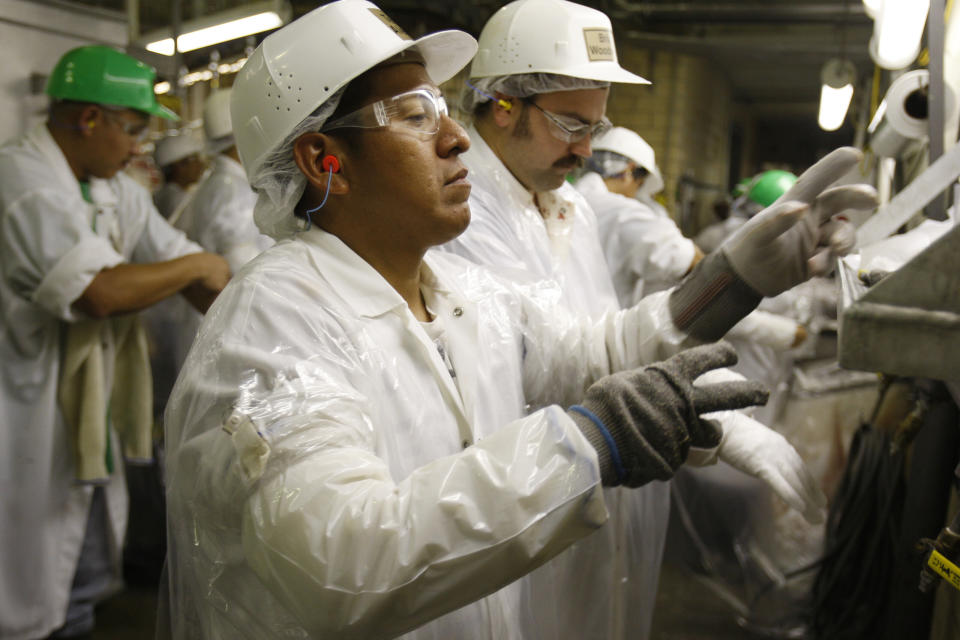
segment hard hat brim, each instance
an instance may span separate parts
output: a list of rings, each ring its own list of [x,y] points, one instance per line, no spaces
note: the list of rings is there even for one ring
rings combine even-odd
[[[477,51],[477,43],[472,36],[462,31],[454,30],[447,30],[426,35],[412,42],[402,50],[416,48],[423,56],[427,73],[436,84],[440,84],[450,79],[470,63]]]

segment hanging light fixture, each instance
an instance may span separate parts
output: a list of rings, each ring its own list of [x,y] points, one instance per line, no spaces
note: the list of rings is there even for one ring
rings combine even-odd
[[[909,66],[918,56],[925,24],[931,0],[881,0],[879,10],[875,17],[874,30],[869,45],[870,55],[877,65],[885,69],[896,70]]]
[[[830,60],[824,65],[821,75],[822,81],[818,123],[821,128],[827,131],[836,131],[843,123],[854,91],[855,67],[849,60],[835,58]]]
[[[185,52],[240,38],[280,27],[290,20],[291,10],[288,3],[282,0],[268,0],[266,1],[246,4],[236,8],[185,22],[178,38],[176,50]],[[174,42],[168,30],[146,33],[140,37],[139,42],[146,50],[162,55],[171,56],[175,53]]]
[[[870,18],[875,19],[881,8],[883,0],[863,0],[864,9],[867,14]]]

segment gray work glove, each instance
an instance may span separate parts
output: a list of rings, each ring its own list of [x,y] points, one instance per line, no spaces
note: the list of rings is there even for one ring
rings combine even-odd
[[[823,274],[832,267],[834,257],[848,252],[853,246],[852,226],[836,215],[847,210],[867,210],[877,207],[876,191],[864,183],[827,188],[836,180],[849,172],[860,160],[861,154],[856,148],[844,147],[833,151],[807,170],[781,198],[745,223],[714,252],[699,263],[691,273],[670,295],[670,312],[677,327],[702,340],[710,341],[718,339],[755,307],[764,296],[773,296],[789,289],[815,275]]]
[[[666,480],[685,461],[690,447],[710,448],[719,444],[723,432],[717,424],[700,418],[700,414],[763,404],[768,398],[768,391],[758,382],[742,380],[694,387],[693,381],[706,371],[735,364],[737,359],[734,349],[727,342],[690,348],[664,361],[641,368],[606,376],[589,387],[581,404],[572,406],[568,412],[597,452],[603,485],[637,487],[655,479]]]

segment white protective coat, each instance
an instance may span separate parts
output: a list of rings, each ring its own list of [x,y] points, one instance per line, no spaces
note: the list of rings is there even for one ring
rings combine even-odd
[[[391,638],[407,631],[406,639],[553,639],[609,638],[603,626],[617,603],[606,588],[593,592],[592,573],[629,578],[618,554],[594,555],[592,566],[573,566],[565,549],[573,540],[632,535],[608,526],[595,453],[564,411],[598,377],[654,359],[673,348],[660,342],[660,323],[669,320],[662,298],[628,311],[605,313],[595,321],[573,318],[557,306],[559,291],[547,282],[533,288],[510,283],[457,256],[431,250],[424,259],[421,290],[435,320],[429,333],[384,279],[336,237],[314,227],[267,250],[236,275],[209,310],[170,401],[166,414],[173,638],[216,640],[288,638]],[[601,625],[588,636],[563,624],[563,618]],[[586,571],[554,586],[543,581],[575,569]],[[558,610],[557,617],[542,618],[547,603]],[[557,553],[561,554],[531,575],[524,575]],[[439,337],[447,362],[430,335]]]
[[[221,255],[227,260],[233,273],[274,242],[259,232],[253,218],[253,211],[258,195],[250,188],[242,164],[221,153],[213,161],[211,171],[205,180],[198,186],[189,203],[175,225],[207,251]]]
[[[43,637],[63,623],[70,588],[84,533],[93,487],[74,485],[73,454],[57,398],[63,324],[80,318],[72,306],[100,270],[126,262],[156,262],[201,250],[162,220],[144,189],[122,173],[109,180],[91,180],[90,189],[95,205],[84,202],[78,182],[43,123],[0,150],[0,309],[3,331],[0,346],[3,391],[0,395],[0,554],[0,637],[9,640]],[[127,516],[127,501],[121,462],[115,453],[114,471],[106,490],[119,578],[119,553]],[[112,363],[112,332],[104,333],[107,363]],[[111,387],[112,371],[107,371],[105,389]]]
[[[609,268],[618,299],[622,307],[629,307],[648,293],[672,286],[689,270],[695,255],[695,245],[691,240],[683,236],[673,220],[634,198],[610,192],[599,173],[589,172],[576,183],[576,188],[587,201],[597,216],[600,242]]]
[[[443,247],[520,281],[551,280],[560,286],[563,304],[568,311],[595,317],[620,308],[599,241],[595,214],[573,187],[566,183],[554,192],[536,194],[546,215],[542,215],[533,197],[500,161],[475,129],[470,129],[471,149],[460,157],[468,167],[472,188],[470,199],[472,219],[466,232]],[[639,489],[608,489],[604,491],[611,519],[600,533],[580,542],[560,561],[535,574],[539,596],[534,605],[545,638],[646,638],[651,624],[669,511],[669,484],[655,481]],[[658,324],[664,333],[662,339],[675,345],[684,341],[668,317]],[[587,617],[569,603],[588,602],[595,608]],[[664,293],[650,298],[665,300]],[[651,354],[654,360],[666,354]]]

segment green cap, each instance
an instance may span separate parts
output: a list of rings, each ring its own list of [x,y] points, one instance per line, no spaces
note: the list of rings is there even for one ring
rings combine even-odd
[[[734,198],[741,196],[746,192],[753,178],[743,178],[735,185],[730,195]]]
[[[125,107],[172,120],[178,120],[176,113],[158,103],[154,91],[155,72],[151,67],[113,48],[99,45],[78,47],[63,55],[54,68],[47,82],[46,93],[52,98]]]
[[[747,198],[765,207],[770,206],[789,189],[793,186],[797,179],[795,175],[787,171],[777,170],[772,170],[761,173],[754,178],[747,191]]]

